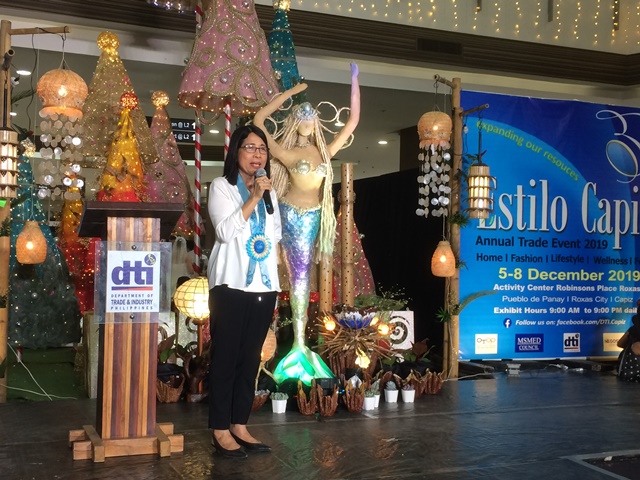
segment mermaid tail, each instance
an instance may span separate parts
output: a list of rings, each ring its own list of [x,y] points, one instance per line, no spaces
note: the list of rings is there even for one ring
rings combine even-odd
[[[309,387],[313,379],[318,378],[334,378],[335,376],[318,354],[312,351],[307,346],[298,347],[294,345],[289,353],[281,360],[273,373],[275,379],[278,384],[290,378],[296,378],[300,380]]]
[[[308,209],[301,209],[280,200],[283,234],[281,242],[290,283],[290,300],[294,338],[292,349],[280,362],[273,373],[279,384],[288,378],[298,378],[310,386],[312,378],[334,378],[333,374],[319,356],[305,345],[305,333],[310,292],[310,274],[313,257],[313,249],[320,226],[321,206]]]

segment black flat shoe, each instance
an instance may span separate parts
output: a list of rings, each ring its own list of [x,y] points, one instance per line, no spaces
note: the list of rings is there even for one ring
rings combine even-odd
[[[241,439],[232,433],[231,434],[233,438],[234,438],[236,442],[250,452],[262,453],[266,453],[271,452],[271,447],[265,444],[261,443],[253,443],[247,442]]]
[[[216,452],[224,457],[229,458],[244,459],[248,457],[248,456],[244,448],[241,446],[237,449],[229,450],[222,447],[220,445],[214,436],[212,434],[211,442],[214,447]]]

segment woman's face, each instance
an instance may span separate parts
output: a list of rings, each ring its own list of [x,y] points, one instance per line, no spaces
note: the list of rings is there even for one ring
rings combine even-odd
[[[303,120],[299,125],[297,130],[299,135],[304,136],[308,136],[313,132],[313,128],[314,124],[312,120]]]
[[[259,136],[254,133],[250,133],[243,142],[238,151],[238,162],[239,170],[245,178],[253,178],[257,170],[261,168],[265,168],[267,161],[267,146]],[[253,153],[249,151],[253,149]]]

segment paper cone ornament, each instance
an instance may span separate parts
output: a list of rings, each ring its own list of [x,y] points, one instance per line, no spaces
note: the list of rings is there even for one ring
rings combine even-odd
[[[124,93],[134,93],[128,74],[118,54],[119,38],[111,32],[104,32],[99,35],[97,42],[102,52],[97,64],[89,89],[89,93],[83,107],[82,127],[84,132],[83,144],[84,166],[98,168],[105,165],[118,123],[120,114],[120,99]],[[138,153],[143,163],[147,164],[157,162],[157,155],[146,118],[140,106],[136,106],[130,113],[136,137]]]
[[[145,174],[147,189],[147,195],[146,200],[152,202],[170,202],[183,203],[185,211],[179,220],[175,230],[179,235],[187,238],[193,236],[194,226],[194,220],[193,197],[183,161],[180,154],[167,112],[165,108],[169,102],[169,95],[163,91],[157,91],[152,94],[152,101],[156,109],[151,125],[151,132],[159,157],[159,161],[147,167]]]
[[[269,52],[264,32],[260,27],[253,0],[212,0],[205,11],[203,26],[197,34],[188,64],[184,72],[178,98],[181,106],[195,108],[198,112],[205,111],[214,112],[214,118],[219,117],[227,100],[231,105],[231,115],[237,117],[250,115],[263,105],[267,103],[278,90],[276,78],[270,63]]]
[[[137,98],[132,93],[124,93],[121,100],[123,108],[118,125],[118,130],[113,141],[102,177],[100,190],[97,195],[98,201],[110,201],[137,202],[141,201],[144,195],[142,163],[138,152],[131,112],[138,104]]]

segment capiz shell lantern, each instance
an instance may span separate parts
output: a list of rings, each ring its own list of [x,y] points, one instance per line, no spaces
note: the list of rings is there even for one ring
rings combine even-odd
[[[446,149],[450,147],[450,140],[452,132],[452,120],[450,116],[445,113],[438,111],[431,111],[424,114],[420,119],[417,127],[420,143],[419,145],[421,149],[425,149],[432,145]]]
[[[197,320],[203,320],[210,316],[208,303],[209,295],[208,281],[206,277],[200,276],[189,280],[178,287],[175,292],[173,298],[176,308],[188,317]]]
[[[53,115],[65,115],[71,119],[78,120],[83,116],[82,109],[85,100],[88,94],[88,88],[85,82],[79,75],[68,69],[64,68],[60,68],[45,73],[39,80],[37,84],[37,93],[43,106],[39,114],[43,117],[49,117]]]

